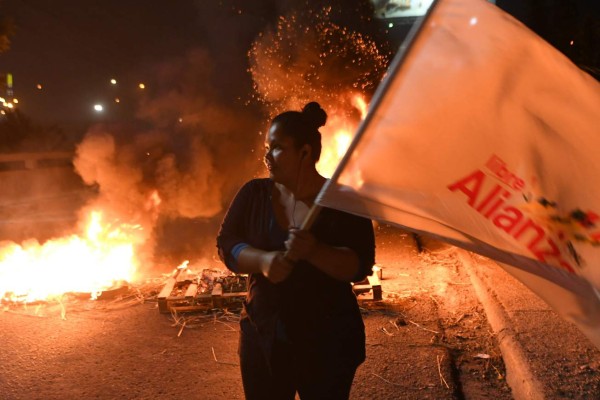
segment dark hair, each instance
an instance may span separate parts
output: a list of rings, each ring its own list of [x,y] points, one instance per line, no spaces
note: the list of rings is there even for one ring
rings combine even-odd
[[[317,102],[310,102],[303,107],[302,112],[294,111],[286,111],[276,116],[271,122],[271,124],[278,124],[281,128],[284,134],[289,135],[293,140],[297,149],[307,144],[312,148],[312,157],[314,162],[319,161],[321,150],[321,135],[318,129],[326,123],[327,117],[326,113]]]

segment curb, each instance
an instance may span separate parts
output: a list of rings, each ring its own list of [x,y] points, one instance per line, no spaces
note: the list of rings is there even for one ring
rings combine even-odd
[[[517,400],[541,400],[545,399],[541,383],[532,372],[529,363],[517,338],[517,334],[512,326],[511,321],[504,308],[497,298],[492,288],[485,284],[474,265],[472,255],[465,250],[457,249],[457,255],[470,278],[477,296],[485,311],[488,320],[498,340],[499,347],[506,367],[507,382],[512,391],[513,397]]]

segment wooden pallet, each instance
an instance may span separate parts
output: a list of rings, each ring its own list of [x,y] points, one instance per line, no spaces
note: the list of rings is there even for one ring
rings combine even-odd
[[[218,283],[213,286],[211,293],[198,293],[198,284],[192,280],[178,279],[181,273],[182,269],[176,269],[168,279],[158,296],[158,307],[160,313],[169,313],[173,311],[180,312],[192,312],[218,308],[235,308],[240,307],[247,294],[246,291],[224,293],[222,285]],[[382,300],[382,290],[380,280],[378,274],[374,274],[366,279],[353,285],[353,290],[359,301],[378,301]]]
[[[372,276],[368,276],[365,280],[357,283],[353,285],[353,290],[357,297],[359,301],[382,301],[382,289],[380,280],[378,274],[374,273]]]
[[[158,307],[160,313],[169,313],[173,311],[182,312],[186,312],[201,311],[214,308],[240,307],[243,300],[247,296],[247,291],[231,292],[223,292],[223,288],[221,283],[214,284],[210,293],[200,293],[197,281],[186,279],[180,279],[182,269],[178,267],[168,279],[158,296]]]

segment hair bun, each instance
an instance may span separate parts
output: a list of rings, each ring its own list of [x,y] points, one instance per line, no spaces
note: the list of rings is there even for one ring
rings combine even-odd
[[[304,106],[302,110],[302,113],[307,122],[318,131],[318,128],[325,125],[327,119],[327,115],[326,113],[317,102],[310,102]]]

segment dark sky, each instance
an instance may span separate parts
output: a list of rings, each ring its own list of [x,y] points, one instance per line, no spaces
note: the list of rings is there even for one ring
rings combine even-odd
[[[211,27],[193,1],[182,1],[170,2],[151,0],[140,1],[130,0],[106,1],[40,0],[3,1],[3,11],[14,19],[17,30],[11,41],[11,49],[0,57],[0,70],[14,73],[15,95],[21,98],[21,108],[27,113],[44,120],[64,121],[69,120],[84,120],[92,116],[94,103],[110,104],[117,96],[125,98],[136,93],[138,82],[147,82],[154,65],[184,54],[190,48],[210,45]],[[110,85],[110,78],[117,78],[118,85]],[[44,86],[42,90],[35,89],[38,83]],[[228,45],[227,38],[223,36],[224,45]]]
[[[11,50],[0,55],[0,72],[13,72],[15,95],[20,101],[19,107],[28,115],[43,122],[80,123],[117,114],[129,115],[138,96],[147,95],[136,86],[142,81],[151,86],[156,78],[156,65],[181,57],[193,48],[202,48],[209,52],[213,70],[219,71],[212,76],[210,86],[217,88],[215,95],[228,99],[237,99],[251,88],[247,71],[247,53],[253,37],[276,18],[277,14],[289,7],[298,6],[302,1],[287,1],[265,0],[256,1],[214,0],[206,1],[180,0],[168,2],[161,0],[110,0],[98,1],[62,0],[0,0],[0,14],[13,18],[17,29],[11,41]],[[497,4],[533,27],[544,25],[544,19],[535,18],[537,12],[547,7],[545,14],[566,12],[556,7],[558,3],[572,3],[570,10],[577,8],[576,20],[592,7],[597,13],[599,0],[548,1],[522,0],[498,0]],[[95,103],[102,103],[106,109],[102,116],[92,109]],[[118,85],[110,85],[110,78],[117,79]],[[121,100],[120,104],[113,103],[116,96]],[[42,91],[36,88],[37,83],[42,85]],[[349,14],[354,11],[348,6]]]
[[[20,100],[20,109],[37,120],[60,123],[102,118],[93,109],[94,103],[102,103],[106,108],[103,119],[127,109],[127,116],[139,96],[148,95],[157,76],[157,67],[186,56],[193,49],[202,49],[210,54],[210,69],[215,70],[206,86],[216,87],[215,94],[224,100],[239,99],[251,90],[251,81],[248,72],[248,52],[254,38],[267,27],[276,23],[278,17],[289,10],[306,7],[306,0],[258,0],[250,2],[242,0],[180,0],[169,2],[162,0],[24,0],[14,1],[0,0],[0,16],[7,16],[15,22],[17,30],[11,38],[11,49],[0,55],[0,72],[11,72],[14,77],[15,96]],[[348,1],[336,0],[310,0],[311,7],[329,3],[346,4],[349,20],[356,19],[356,4],[369,4],[367,0]],[[144,93],[137,86],[143,81],[149,89]],[[118,85],[110,85],[110,78],[116,78]],[[121,100],[118,109],[114,101],[115,96]],[[42,91],[35,87],[42,84]]]

